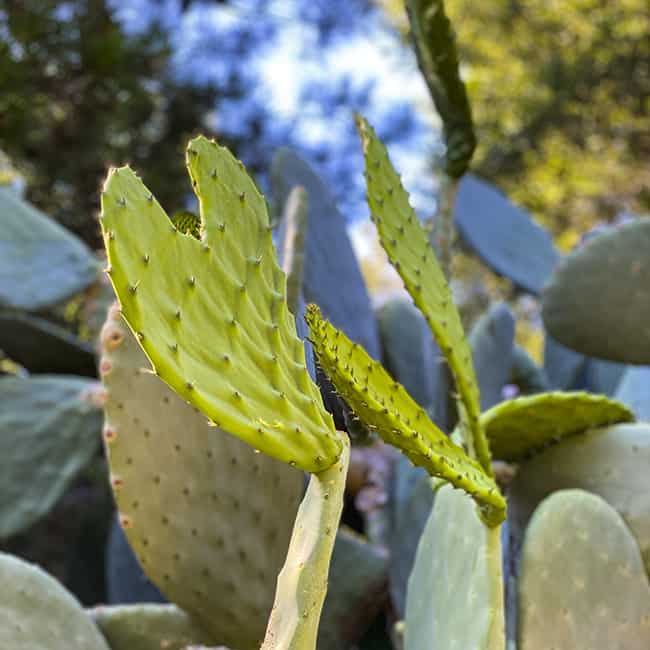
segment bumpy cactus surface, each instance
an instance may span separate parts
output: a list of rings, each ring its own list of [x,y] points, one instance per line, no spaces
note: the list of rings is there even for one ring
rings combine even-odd
[[[111,471],[111,481],[123,528],[145,571],[167,597],[198,618],[212,635],[212,639],[242,650],[257,648],[263,638],[275,591],[275,579],[284,562],[292,526],[303,491],[303,473],[253,450],[249,445],[221,430],[210,426],[206,418],[147,370],[147,359],[114,305],[101,335],[103,352],[100,369],[107,392],[104,438]]]
[[[617,229],[594,237],[569,256],[557,270],[543,296],[543,317],[545,326],[553,337],[569,348],[590,356],[631,364],[650,364],[650,328],[646,327],[650,316],[650,219],[645,218],[622,226]]]
[[[617,512],[599,497],[580,490],[565,490],[552,495],[538,507],[528,528],[522,553],[519,598],[518,650],[547,650],[551,648],[579,650],[646,650],[650,645],[650,589],[637,544]]]
[[[0,644],[0,648],[10,650],[111,650],[89,616],[74,597],[53,578],[35,566],[15,557],[0,553]]]

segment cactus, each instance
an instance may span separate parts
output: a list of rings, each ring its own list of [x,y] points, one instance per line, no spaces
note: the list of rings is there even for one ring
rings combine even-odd
[[[550,648],[570,648],[574,650],[646,650],[650,645],[650,588],[635,541],[619,515],[600,497],[578,490],[565,490],[548,497],[536,510],[527,530],[522,554],[519,594],[518,650],[546,650]]]
[[[505,643],[500,527],[489,528],[483,525],[467,496],[444,485],[437,492],[434,506],[418,547],[415,563],[408,587],[405,624],[405,650],[429,650],[434,647],[449,650],[503,650]]]
[[[8,187],[0,187],[0,219],[4,233],[0,244],[0,306],[33,311],[41,310],[59,303],[92,284],[97,278],[100,268],[99,262],[88,248],[79,239],[22,199]]]
[[[190,644],[211,643],[211,636],[194,620],[174,605],[132,605],[128,606],[106,607],[102,606],[91,609],[89,614],[97,625],[112,650],[183,650]]]
[[[581,392],[569,393],[556,392],[539,394],[510,400],[496,406],[484,413],[481,417],[493,453],[496,458],[508,461],[518,461],[554,442],[556,443],[566,437],[584,432],[590,428],[631,421],[634,417],[633,413],[622,404],[604,397]]]
[[[293,187],[302,186],[307,191],[308,211],[308,223],[305,243],[304,290],[305,301],[317,303],[329,319],[352,339],[365,347],[373,358],[379,359],[380,351],[377,326],[363,278],[348,235],[344,217],[339,211],[329,190],[308,164],[293,152],[287,149],[279,149],[272,162],[271,176],[274,201],[278,207],[284,206]]]
[[[2,587],[0,594],[0,648],[15,650],[111,650],[89,617],[76,599],[53,578],[34,565],[7,554],[0,553],[0,583]]]
[[[50,511],[73,480],[95,455],[100,445],[101,411],[89,398],[89,392],[96,382],[80,377],[43,375],[25,378],[9,376],[0,377],[0,457],[3,461],[0,476],[0,539],[22,532]]]
[[[493,406],[502,400],[502,390],[509,378],[513,361],[513,349],[515,330],[515,321],[512,313],[506,303],[497,303],[477,321],[470,335],[469,340],[481,398],[481,409],[485,410]]]
[[[92,346],[80,340],[67,330],[42,318],[14,310],[0,309],[0,349],[10,358],[32,372],[42,373],[78,374],[90,377],[96,377],[96,365]]]
[[[377,138],[373,129],[364,119],[358,116],[357,123],[364,151],[367,187],[367,196],[372,218],[377,227],[381,243],[393,265],[400,275],[415,304],[422,313],[449,365],[460,397],[459,404],[472,447],[483,470],[491,476],[492,471],[488,446],[479,421],[480,401],[469,346],[465,338],[460,317],[444,275],[436,260],[426,234],[409,202],[408,195],[390,161],[385,147]]]
[[[544,350],[544,369],[549,381],[551,390],[570,390],[576,387],[576,382],[578,378],[583,371],[587,360],[584,356],[564,346],[556,341],[547,333],[545,337]]]
[[[602,394],[609,396],[615,395],[616,391],[626,369],[625,365],[620,363],[589,358],[585,367],[585,389],[590,392]]]
[[[610,232],[594,237],[569,256],[557,270],[544,293],[542,314],[545,326],[552,336],[564,345],[582,354],[617,362],[642,365],[650,364],[650,329],[646,326],[650,301],[650,219],[640,219]]]
[[[338,461],[343,445],[307,371],[303,344],[296,335],[295,324],[286,304],[285,278],[275,259],[266,205],[255,185],[229,151],[200,136],[189,143],[187,156],[189,172],[200,203],[203,235],[201,241],[179,232],[137,176],[129,168],[111,169],[102,196],[101,224],[109,259],[109,274],[129,326],[135,332],[156,373],[177,392],[202,411],[217,425],[268,455],[315,473]],[[260,376],[268,377],[269,383],[259,381]]]
[[[553,271],[560,258],[549,233],[533,222],[526,212],[510,203],[506,197],[490,184],[472,175],[467,175],[460,181],[455,204],[455,219],[461,237],[493,271],[511,280],[515,286],[534,294],[539,294]]]
[[[366,425],[376,429],[382,439],[400,449],[414,464],[424,467],[431,476],[438,476],[473,495],[490,525],[495,525],[505,517],[505,502],[496,485],[476,461],[467,456],[463,448],[450,441],[428,417],[425,411],[416,403],[399,383],[393,380],[378,362],[374,362],[358,344],[354,344],[339,330],[323,319],[316,305],[309,305],[307,313],[311,339],[319,362],[345,400]]]
[[[112,484],[123,528],[144,569],[166,596],[197,618],[212,633],[213,639],[243,650],[259,646],[274,597],[274,578],[282,565],[289,542],[289,535],[303,490],[303,473],[256,452],[252,448],[226,432],[210,427],[206,419],[146,369],[147,359],[123,321],[116,304],[111,310],[101,336],[103,352],[100,368],[107,391],[104,437],[111,470]],[[257,552],[261,539],[266,552]]]
[[[632,366],[627,368],[617,388],[615,398],[619,401],[629,406],[638,420],[650,421],[650,367],[646,366]]]
[[[514,345],[512,353],[512,364],[508,383],[515,384],[522,394],[532,394],[550,391],[550,386],[546,374],[543,368],[539,367],[524,348],[518,345]]]

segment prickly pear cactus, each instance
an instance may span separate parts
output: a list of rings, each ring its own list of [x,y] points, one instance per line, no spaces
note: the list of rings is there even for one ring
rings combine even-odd
[[[505,634],[500,527],[488,528],[480,520],[471,499],[460,491],[454,491],[450,485],[438,489],[433,509],[420,541],[407,592],[404,650],[430,650],[436,648],[451,650],[504,650]]]
[[[650,298],[650,219],[640,219],[609,232],[596,236],[570,255],[557,270],[544,292],[542,314],[545,326],[553,337],[566,346],[585,355],[631,364],[650,364],[650,331],[648,327]]]
[[[103,348],[100,370],[107,392],[104,438],[111,470],[111,482],[124,530],[146,573],[168,598],[196,617],[212,635],[213,640],[244,650],[259,648],[273,602],[276,577],[284,561],[293,524],[303,490],[303,473],[253,450],[250,446],[221,430],[209,426],[207,419],[146,369],[147,360],[114,305],[100,337]]]
[[[53,578],[34,565],[7,554],[0,553],[0,630],[0,648],[15,650],[111,650],[90,618],[76,599]]]
[[[629,406],[636,416],[637,420],[650,421],[650,366],[632,366],[627,368],[617,388],[616,399]]]
[[[307,375],[303,342],[297,337],[294,319],[287,307],[284,274],[277,265],[266,203],[241,165],[227,150],[200,136],[191,141],[187,150],[188,169],[200,206],[202,239],[180,233],[141,181],[129,168],[111,169],[102,194],[101,224],[109,261],[109,275],[121,305],[123,315],[145,351],[156,373],[180,395],[205,413],[215,425],[239,437],[263,453],[311,472],[320,472],[337,461],[343,446],[316,386]]]
[[[650,645],[650,588],[636,543],[619,514],[599,497],[580,490],[565,490],[552,495],[538,507],[527,530],[522,554],[519,584],[518,650],[547,650],[551,648],[579,650],[646,650]]]

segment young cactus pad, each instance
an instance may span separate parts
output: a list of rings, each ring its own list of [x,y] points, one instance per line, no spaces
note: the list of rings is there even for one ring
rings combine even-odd
[[[485,472],[492,474],[489,449],[480,423],[480,399],[470,349],[464,333],[459,313],[453,301],[450,289],[437,262],[427,234],[409,203],[409,197],[390,161],[385,147],[377,137],[372,127],[362,117],[357,117],[357,124],[362,141],[365,159],[368,204],[382,244],[391,262],[400,275],[407,290],[424,316],[452,371],[467,419],[477,457]]]
[[[361,420],[376,430],[386,442],[400,449],[415,464],[424,467],[431,475],[440,477],[471,494],[480,506],[487,523],[494,526],[504,519],[506,504],[492,478],[486,474],[478,463],[469,457],[461,447],[453,443],[429,418],[423,408],[419,406],[399,383],[393,380],[380,364],[372,359],[360,345],[351,342],[343,333],[321,317],[318,307],[309,305],[306,317],[310,327],[310,337],[320,364],[338,391]]]
[[[484,413],[481,418],[495,458],[510,461],[519,461],[533,452],[541,449],[570,435],[582,433],[590,429],[634,420],[634,414],[626,407],[620,403],[602,396],[581,392],[568,393],[552,392],[518,398],[501,403]]]
[[[295,322],[286,305],[285,276],[276,261],[266,203],[242,165],[225,149],[201,136],[188,143],[187,164],[201,214],[201,241],[180,232],[137,176],[130,168],[111,169],[103,191],[101,223],[109,264],[108,272],[126,318],[158,375],[189,402],[204,412],[216,424],[262,452],[311,472],[319,472],[337,462],[343,447],[317,388],[307,373],[303,343],[296,335]]]

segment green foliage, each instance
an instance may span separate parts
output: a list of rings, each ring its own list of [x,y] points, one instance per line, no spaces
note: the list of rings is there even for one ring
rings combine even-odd
[[[156,373],[184,398],[207,414],[213,423],[238,436],[264,453],[309,471],[320,471],[336,462],[342,445],[317,389],[307,373],[303,343],[296,335],[295,323],[286,305],[285,277],[276,262],[266,204],[239,162],[225,149],[201,137],[189,142],[187,158],[192,182],[200,204],[203,237],[201,241],[178,232],[149,191],[129,168],[115,169],[109,174],[102,199],[102,225],[110,266],[110,276],[125,317],[148,356]]]
[[[408,588],[405,624],[405,650],[429,650],[433,648],[491,650],[503,650],[505,643],[500,527],[488,528],[480,521],[470,499],[461,492],[455,491],[448,485],[437,490],[434,506],[420,541]]]
[[[528,527],[522,554],[519,588],[518,650],[546,650],[550,648],[571,648],[577,650],[645,650],[650,645],[650,589],[636,542],[618,513],[601,498],[580,490],[563,490],[549,497],[538,507]]]
[[[12,556],[0,552],[0,582],[3,586],[0,592],[0,647],[15,650],[111,650],[89,617],[76,599],[53,578],[35,566]]]

